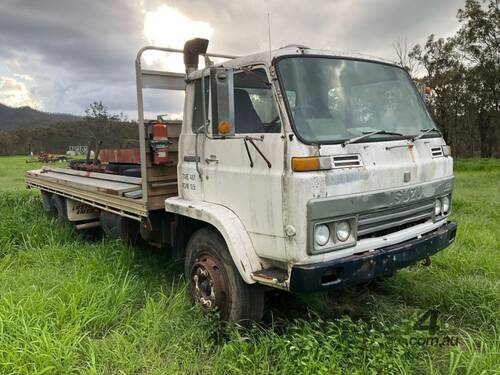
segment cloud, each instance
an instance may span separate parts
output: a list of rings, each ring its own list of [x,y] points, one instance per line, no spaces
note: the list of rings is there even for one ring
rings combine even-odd
[[[8,105],[13,107],[28,106],[35,108],[39,107],[39,104],[37,100],[33,98],[31,94],[25,84],[13,78],[2,76],[0,76],[0,102]]]
[[[87,2],[78,0],[1,0],[0,5],[0,72],[28,84],[33,99],[38,101],[48,111],[82,114],[87,105],[96,100],[102,100],[112,112],[125,112],[131,119],[136,117],[134,58],[139,48],[147,43],[182,48],[185,39],[195,36],[210,37],[209,51],[241,55],[268,49],[268,35],[267,14],[270,13],[272,47],[276,48],[287,44],[298,43],[317,48],[326,48],[350,52],[359,52],[392,59],[392,44],[404,37],[411,43],[424,42],[428,35],[448,36],[457,29],[456,12],[464,0],[437,1],[433,0],[386,0],[382,1],[320,0],[311,1],[295,0],[270,0],[266,2],[254,0],[178,0],[174,1],[146,0],[112,0]],[[160,112],[179,113],[182,109],[181,99],[175,95],[165,100],[153,100],[150,105]],[[182,70],[181,57],[166,62]],[[23,75],[32,76],[32,81],[24,80]]]
[[[150,45],[174,48],[180,49],[187,40],[197,37],[210,39],[214,31],[212,26],[208,22],[194,20],[187,17],[177,9],[166,5],[160,5],[157,9],[145,12],[144,23],[144,35]],[[178,54],[168,54],[152,51],[144,55],[146,64],[174,71],[184,72],[184,65],[182,60]],[[176,31],[174,32],[166,32],[166,28]]]
[[[34,78],[27,74],[22,74],[14,73],[13,76],[22,80],[27,81],[32,81],[33,79]]]

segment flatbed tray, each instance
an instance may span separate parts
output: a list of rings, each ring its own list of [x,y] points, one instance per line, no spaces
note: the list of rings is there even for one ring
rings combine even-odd
[[[103,193],[118,196],[123,196],[127,193],[141,190],[141,179],[132,177],[106,174],[102,173],[88,172],[59,168],[41,168],[43,169],[28,171],[25,177],[33,177],[63,185],[88,191]]]

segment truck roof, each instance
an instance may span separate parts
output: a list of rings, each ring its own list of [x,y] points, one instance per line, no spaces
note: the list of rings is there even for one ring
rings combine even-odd
[[[261,52],[238,57],[215,64],[215,66],[235,68],[258,64],[270,65],[271,61],[282,56],[298,55],[309,55],[331,57],[338,57],[364,60],[398,66],[394,61],[359,53],[349,53],[323,49],[314,49],[301,45],[288,45],[283,47],[269,51]],[[200,78],[202,69],[201,69],[191,74],[191,78]]]

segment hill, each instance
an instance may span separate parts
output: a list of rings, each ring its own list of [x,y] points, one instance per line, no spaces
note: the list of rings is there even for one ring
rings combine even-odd
[[[28,106],[14,108],[0,103],[0,130],[27,129],[45,127],[52,125],[59,122],[72,122],[80,120],[80,117],[67,114],[53,113],[49,113],[36,110]]]

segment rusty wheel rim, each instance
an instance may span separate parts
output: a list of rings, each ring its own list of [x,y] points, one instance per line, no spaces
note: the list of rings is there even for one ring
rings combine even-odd
[[[209,254],[204,253],[197,258],[191,270],[191,284],[192,294],[196,302],[200,304],[204,310],[210,310],[215,309],[220,310],[223,315],[227,307],[228,298],[226,278],[223,269],[218,260]]]

